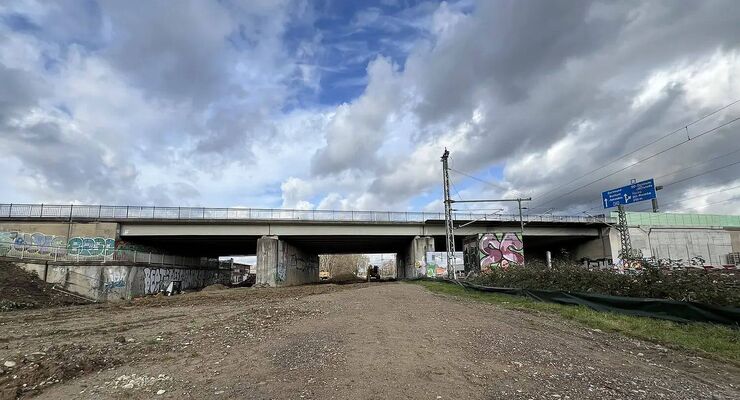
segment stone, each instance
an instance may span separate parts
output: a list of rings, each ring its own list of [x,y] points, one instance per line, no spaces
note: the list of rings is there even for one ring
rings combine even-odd
[[[157,391],[156,394],[158,395],[162,395],[167,392],[166,391],[166,390],[161,389]]]
[[[5,361],[3,365],[8,368],[14,368],[16,366],[16,362],[12,361]]]
[[[117,336],[114,338],[114,342],[120,343],[124,343],[126,342],[126,338],[123,336]]]

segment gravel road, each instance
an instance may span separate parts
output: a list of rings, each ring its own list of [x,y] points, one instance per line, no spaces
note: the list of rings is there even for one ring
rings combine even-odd
[[[318,285],[278,289],[245,288],[187,294],[170,298],[148,298],[123,304],[79,306],[0,313],[0,399],[20,397],[97,399],[278,398],[354,399],[358,398],[459,399],[476,398],[557,399],[740,399],[740,368],[614,334],[591,330],[553,315],[508,310],[499,306],[433,294],[418,285],[402,283],[366,283],[351,285]],[[1,366],[7,361],[17,364],[12,367]]]

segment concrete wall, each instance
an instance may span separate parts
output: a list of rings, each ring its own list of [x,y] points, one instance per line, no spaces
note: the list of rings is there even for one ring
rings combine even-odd
[[[733,251],[732,242],[732,232],[719,229],[701,229],[661,228],[642,227],[638,228],[629,228],[632,248],[642,252],[643,257],[654,257],[658,259],[670,259],[675,260],[680,259],[688,263],[691,258],[697,256],[704,258],[707,265],[724,265],[727,261],[726,255]],[[619,237],[619,233],[613,229],[610,236],[613,256],[616,264],[621,247]]]
[[[112,254],[119,231],[119,225],[115,223],[104,223],[100,222],[82,223],[34,222],[0,222],[0,256],[19,257],[26,254],[32,254],[34,258],[55,259],[55,256],[72,254],[81,258]]]
[[[288,286],[319,282],[319,260],[318,255],[308,253],[274,236],[265,236],[257,240],[256,285],[261,286]]]
[[[735,252],[740,252],[740,230],[732,230],[734,231],[729,231],[731,239],[731,243],[732,251]]]
[[[576,246],[573,251],[573,258],[577,260],[584,259],[595,260],[612,259],[613,263],[613,253],[618,257],[618,247],[616,251],[612,251],[611,231],[616,231],[615,229],[609,228],[602,228],[602,236],[588,240],[585,242]],[[617,245],[620,243],[617,239]]]
[[[194,290],[216,283],[229,284],[230,270],[201,269],[170,267],[147,267],[132,265],[68,265],[14,262],[23,269],[34,272],[41,278],[66,290],[96,301],[112,301],[125,300],[150,294],[155,294],[167,287],[172,280],[182,281],[182,290]]]

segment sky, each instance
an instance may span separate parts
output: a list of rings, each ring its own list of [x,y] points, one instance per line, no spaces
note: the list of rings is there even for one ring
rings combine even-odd
[[[442,210],[441,152],[449,148],[453,199],[532,197],[525,212],[577,215],[602,213],[601,191],[654,177],[663,211],[740,214],[740,83],[740,8],[735,0],[605,1],[410,1],[277,0],[151,1],[75,0],[61,1],[1,1],[0,7],[0,203],[33,203],[423,211]],[[509,205],[505,203],[460,207],[488,212]],[[651,208],[649,202],[627,207],[634,211]]]

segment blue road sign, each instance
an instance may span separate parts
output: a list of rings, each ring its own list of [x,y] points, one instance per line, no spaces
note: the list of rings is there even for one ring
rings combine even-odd
[[[656,192],[653,178],[618,188],[603,192],[602,193],[602,203],[605,209],[620,205],[624,205],[652,199],[656,198]]]

